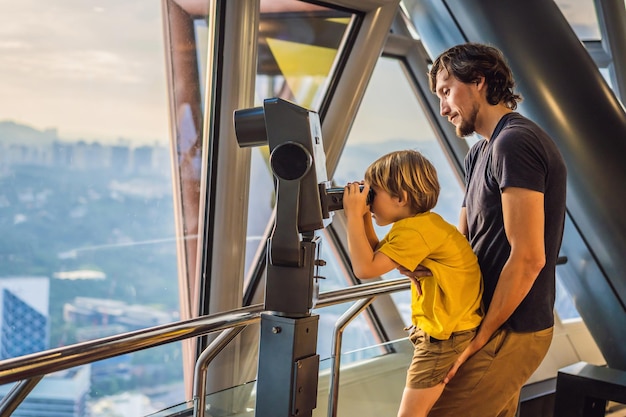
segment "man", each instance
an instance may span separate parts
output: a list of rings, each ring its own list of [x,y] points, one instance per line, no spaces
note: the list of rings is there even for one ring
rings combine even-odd
[[[565,211],[566,168],[558,149],[548,135],[535,123],[515,112],[521,97],[513,92],[514,82],[511,71],[500,51],[487,45],[469,43],[450,48],[436,59],[429,74],[431,91],[440,98],[440,113],[454,125],[459,136],[463,137],[476,133],[483,138],[470,149],[465,161],[466,191],[460,218],[459,230],[466,235],[478,259],[484,279],[483,301],[486,314],[475,338],[463,352],[444,380],[445,390],[428,416],[515,416],[521,388],[543,360],[551,343],[554,322],[555,268],[562,237]]]

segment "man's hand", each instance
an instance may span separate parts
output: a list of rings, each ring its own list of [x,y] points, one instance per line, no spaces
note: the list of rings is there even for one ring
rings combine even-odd
[[[419,266],[413,271],[411,271],[401,266],[400,265],[397,269],[401,274],[406,276],[410,278],[410,279],[416,287],[418,295],[422,296],[422,293],[420,281],[422,277],[432,276],[432,272],[427,268],[421,265],[417,265]]]
[[[487,343],[489,339],[483,340],[482,336],[479,332],[470,343],[457,359],[448,373],[444,379],[443,383],[446,384],[454,377],[461,366],[473,355],[477,352]]]

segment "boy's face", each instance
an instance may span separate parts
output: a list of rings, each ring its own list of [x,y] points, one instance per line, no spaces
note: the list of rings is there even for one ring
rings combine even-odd
[[[372,187],[375,193],[375,197],[370,206],[370,210],[372,213],[372,217],[378,226],[385,226],[390,224],[405,217],[403,209],[404,205],[400,204],[400,199],[392,196],[389,193],[382,189],[377,187]]]

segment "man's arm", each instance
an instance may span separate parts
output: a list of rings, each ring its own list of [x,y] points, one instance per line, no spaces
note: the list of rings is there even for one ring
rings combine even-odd
[[[468,229],[467,216],[466,209],[465,207],[461,207],[459,221],[457,229],[461,232],[459,233],[463,234],[467,239],[468,235]]]
[[[448,374],[444,382],[448,382],[464,362],[487,343],[492,335],[512,314],[529,292],[539,273],[545,264],[544,223],[544,195],[539,192],[521,188],[509,187],[502,192],[502,204],[505,232],[511,247],[509,258],[505,264],[498,280],[491,303],[476,336],[459,358]]]

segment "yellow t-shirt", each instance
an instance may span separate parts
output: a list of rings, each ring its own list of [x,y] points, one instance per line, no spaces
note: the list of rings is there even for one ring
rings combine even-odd
[[[427,212],[395,222],[387,235],[381,241],[377,249],[400,265],[410,270],[414,270],[420,264],[430,269],[433,275],[421,279],[422,296],[418,295],[416,288],[412,285],[412,323],[433,337],[442,340],[448,339],[451,333],[476,328],[482,320],[482,296],[483,286],[481,273],[476,256],[466,238],[453,226],[436,213]]]

